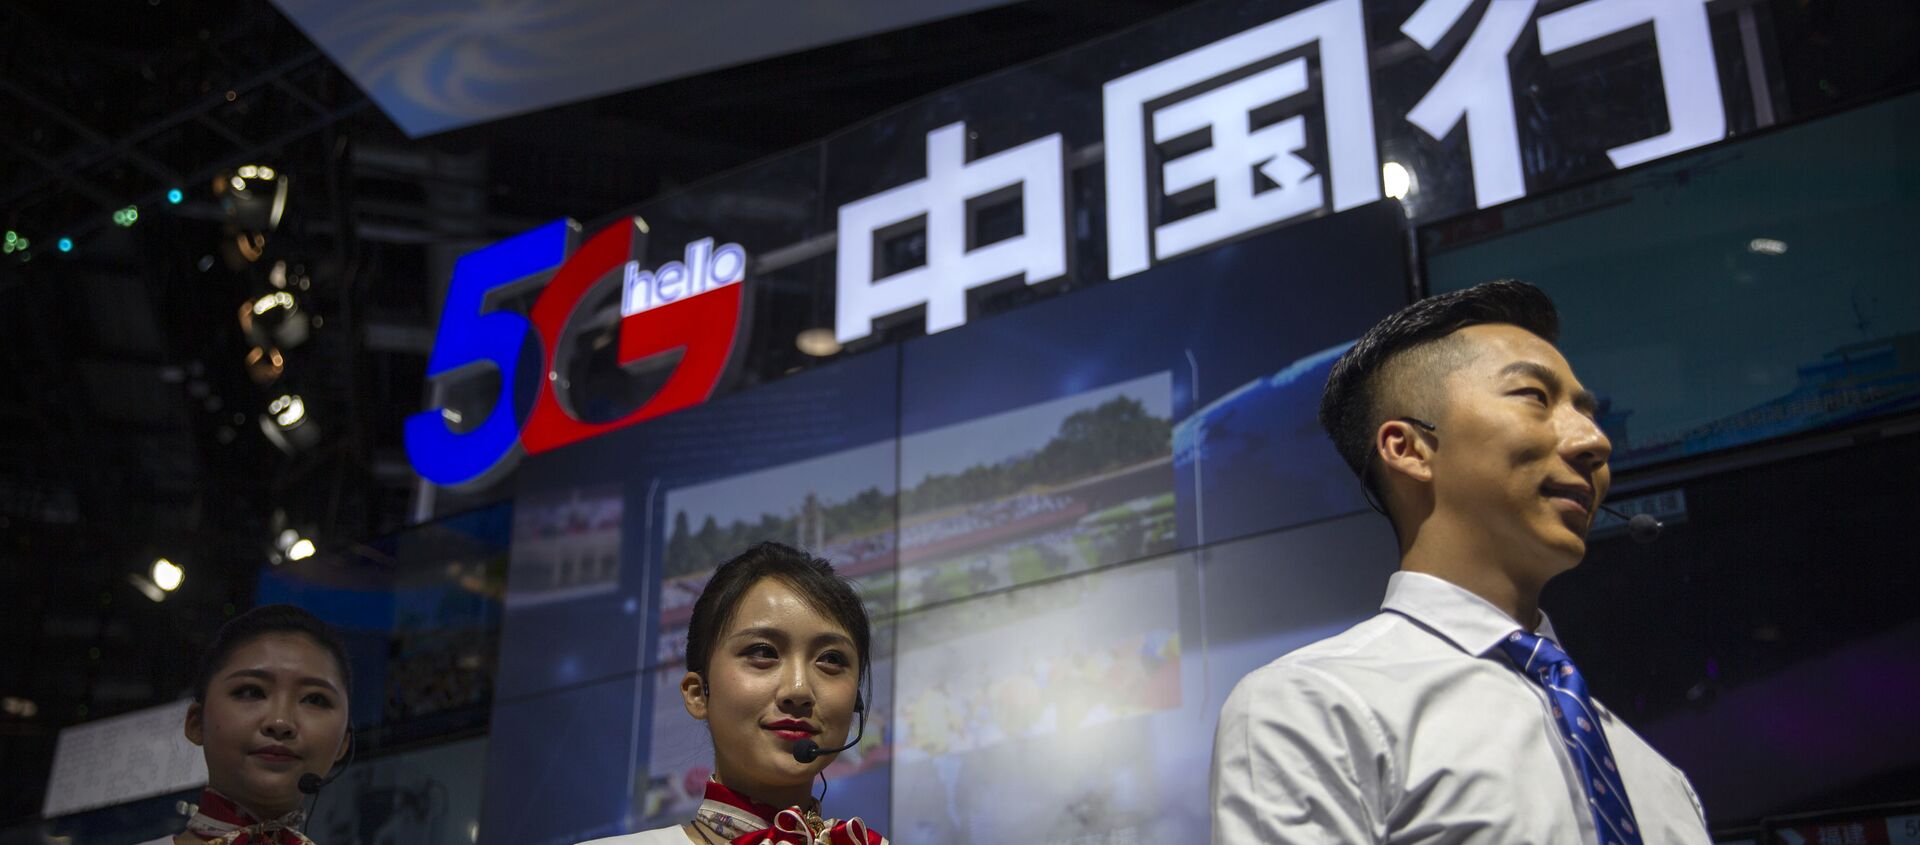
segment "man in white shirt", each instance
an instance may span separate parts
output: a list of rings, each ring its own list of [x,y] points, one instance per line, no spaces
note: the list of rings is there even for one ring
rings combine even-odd
[[[1596,404],[1556,348],[1558,314],[1545,294],[1522,282],[1495,282],[1417,302],[1370,329],[1333,367],[1320,408],[1321,421],[1370,494],[1380,499],[1399,540],[1401,570],[1390,578],[1381,613],[1343,633],[1290,653],[1246,676],[1226,699],[1216,735],[1211,783],[1213,843],[1621,843],[1708,843],[1704,815],[1686,777],[1591,696],[1537,603],[1545,582],[1579,564],[1594,511],[1608,490],[1610,443],[1593,418]]]

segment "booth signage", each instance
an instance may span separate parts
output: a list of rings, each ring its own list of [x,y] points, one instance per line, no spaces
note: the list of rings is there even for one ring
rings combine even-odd
[[[742,313],[747,254],[741,245],[702,239],[687,245],[684,259],[643,271],[636,256],[644,241],[641,221],[629,218],[606,228],[575,249],[580,226],[570,220],[561,220],[466,255],[455,265],[428,367],[428,381],[443,388],[493,369],[498,374],[499,390],[483,422],[458,432],[459,413],[440,406],[409,417],[404,432],[409,457],[422,478],[454,488],[483,487],[512,469],[521,453],[540,453],[706,401],[717,386],[736,345]],[[644,404],[616,420],[594,422],[582,419],[559,384],[566,351],[560,344],[590,290],[617,272],[622,281],[617,361],[626,368],[675,351],[684,352],[661,388]],[[537,333],[544,363],[525,425],[516,422],[519,356],[530,329]],[[544,286],[527,317],[501,308],[503,301]]]
[[[469,254],[456,266],[428,369],[429,382],[443,386],[491,367],[499,372],[500,393],[484,423],[456,433],[451,415],[435,408],[407,420],[407,449],[420,475],[438,484],[477,488],[505,473],[521,451],[539,453],[704,401],[714,391],[738,335],[747,254],[740,245],[695,241],[683,259],[644,271],[636,259],[638,220],[616,223],[574,251],[577,225],[561,221]],[[1362,206],[1383,196],[1378,139],[1363,0],[1327,0],[1108,81],[1102,91],[1108,278],[1131,276],[1161,262],[1304,216]],[[872,335],[876,321],[921,307],[929,334],[964,325],[968,290],[1010,278],[1036,284],[1068,274],[1067,168],[1063,137],[1055,133],[979,158],[971,158],[965,121],[926,133],[926,176],[840,206],[837,217],[835,334],[843,344]],[[1453,37],[1474,4],[1469,0],[1424,0],[1398,29],[1421,50],[1454,55],[1435,83],[1402,117],[1425,135],[1441,140],[1465,125],[1475,204],[1483,209],[1527,194],[1509,59],[1530,29],[1543,57],[1589,56],[1651,37],[1658,57],[1668,130],[1608,150],[1610,162],[1623,168],[1718,141],[1728,129],[1705,0],[1548,0],[1493,0],[1470,31]],[[558,387],[559,338],[588,290],[616,271],[622,272],[619,360],[623,367],[679,348],[687,352],[655,398],[617,421],[584,422]],[[1019,193],[1022,233],[990,244],[968,246],[970,203]],[[883,275],[875,261],[876,235],[914,224],[924,220],[925,262]],[[517,353],[531,328],[538,330],[546,368],[524,428],[515,421]],[[1212,207],[1173,220],[1155,219],[1168,197],[1210,191]],[[498,309],[501,300],[546,285],[528,317]],[[1161,154],[1163,145],[1199,136],[1207,143],[1177,154]],[[1309,144],[1306,109],[1319,109],[1319,144]],[[1312,145],[1326,151],[1322,168],[1302,154]]]

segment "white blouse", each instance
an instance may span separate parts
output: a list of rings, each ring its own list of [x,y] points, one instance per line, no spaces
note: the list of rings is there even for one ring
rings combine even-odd
[[[684,845],[696,841],[687,835],[682,824],[668,827],[627,834],[580,843],[580,845]]]

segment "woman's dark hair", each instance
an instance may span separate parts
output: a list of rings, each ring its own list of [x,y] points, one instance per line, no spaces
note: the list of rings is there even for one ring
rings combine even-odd
[[[1547,295],[1532,285],[1514,280],[1499,280],[1423,299],[1385,318],[1363,335],[1332,367],[1319,407],[1319,420],[1347,464],[1370,493],[1380,494],[1372,468],[1374,431],[1388,419],[1414,413],[1438,413],[1434,410],[1417,410],[1411,406],[1431,402],[1446,374],[1464,363],[1448,353],[1443,341],[1459,329],[1478,324],[1513,324],[1551,343],[1558,340],[1559,322],[1555,306]]]
[[[194,701],[204,703],[213,679],[235,651],[247,644],[264,636],[275,634],[298,634],[308,637],[332,655],[337,664],[343,684],[342,695],[350,700],[352,688],[351,670],[344,645],[331,627],[308,611],[289,604],[275,604],[257,607],[230,620],[219,629],[204,655],[194,686]]]
[[[695,604],[688,629],[687,667],[705,679],[711,661],[714,645],[732,619],[747,591],[763,578],[777,578],[795,590],[812,608],[841,625],[851,637],[858,655],[860,680],[864,680],[870,668],[870,621],[863,604],[849,580],[835,573],[830,561],[780,543],[768,541],[755,544],[719,567],[714,573]]]

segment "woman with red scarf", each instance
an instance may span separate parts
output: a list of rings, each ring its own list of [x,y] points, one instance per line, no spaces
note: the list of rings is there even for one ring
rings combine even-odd
[[[187,739],[204,749],[209,782],[185,831],[144,845],[314,845],[299,829],[304,820],[300,805],[308,796],[298,788],[304,776],[324,777],[347,752],[349,743],[348,703],[351,679],[344,647],[326,624],[304,610],[285,604],[257,608],[228,622],[215,637],[202,664],[183,727]]]
[[[594,841],[583,845],[763,845],[885,845],[886,839],[859,820],[827,818],[810,791],[814,780],[832,761],[864,706],[860,684],[869,672],[869,620],[853,587],[826,561],[781,544],[759,543],[718,568],[697,601],[688,628],[687,673],[679,686],[688,715],[707,724],[714,748],[715,773],[693,818],[680,825]]]

